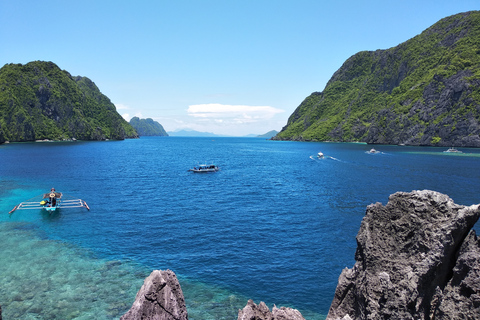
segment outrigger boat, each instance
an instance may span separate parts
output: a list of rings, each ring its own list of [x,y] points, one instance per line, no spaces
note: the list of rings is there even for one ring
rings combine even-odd
[[[191,171],[195,173],[201,173],[214,172],[219,171],[219,167],[213,164],[207,165],[208,164],[203,164],[193,168],[188,170]]]
[[[83,207],[90,211],[89,207],[84,200],[80,199],[69,199],[65,197],[62,193],[56,192],[54,188],[49,192],[41,195],[28,200],[29,201],[22,202],[13,208],[8,214],[11,214],[17,210],[36,209],[43,209],[51,213],[55,211],[60,208],[74,208]]]

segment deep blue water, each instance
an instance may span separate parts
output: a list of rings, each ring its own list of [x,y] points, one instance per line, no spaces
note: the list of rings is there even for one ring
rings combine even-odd
[[[145,277],[154,269],[172,269],[180,279],[186,300],[190,319],[236,319],[238,310],[251,298],[257,303],[264,300],[268,305],[289,306],[299,309],[307,319],[323,319],[328,311],[342,268],[353,267],[357,233],[367,205],[377,202],[386,203],[393,192],[429,189],[448,194],[456,203],[467,205],[480,203],[480,149],[462,149],[462,155],[442,153],[445,148],[375,146],[380,154],[366,154],[371,147],[364,144],[283,142],[249,138],[213,138],[153,137],[134,140],[98,142],[19,143],[0,146],[0,247],[5,262],[0,267],[0,300],[5,318],[54,318],[50,310],[55,308],[58,319],[90,319],[93,313],[99,319],[117,318],[129,309]],[[62,210],[52,215],[33,210],[16,211],[11,217],[7,213],[18,203],[48,191],[52,187],[68,195],[82,198],[90,205],[91,211],[79,209]],[[195,174],[186,170],[202,162],[215,162],[222,170],[212,174]],[[42,288],[41,294],[30,295],[32,281]],[[320,151],[331,157],[321,160],[311,157]],[[39,279],[31,280],[34,268],[41,268]],[[77,305],[78,296],[85,297]]]

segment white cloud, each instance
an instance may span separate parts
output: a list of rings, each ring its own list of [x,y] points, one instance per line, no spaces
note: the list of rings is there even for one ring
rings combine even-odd
[[[189,115],[198,118],[208,119],[218,123],[234,123],[238,124],[247,123],[259,122],[271,119],[277,114],[285,112],[283,110],[268,106],[257,106],[235,105],[209,104],[199,104],[197,105],[190,105],[187,111]]]

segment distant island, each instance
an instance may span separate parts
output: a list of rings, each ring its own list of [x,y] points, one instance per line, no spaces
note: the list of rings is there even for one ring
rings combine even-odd
[[[275,130],[271,130],[273,131],[270,131],[264,134],[256,136],[259,138],[264,138],[269,139],[277,135],[278,133],[279,132]]]
[[[278,140],[364,142],[376,144],[415,145],[451,147],[480,147],[480,11],[471,11],[447,17],[441,20],[415,37],[387,50],[363,51],[352,56],[336,71],[328,82],[323,92],[314,92],[301,103],[289,118],[285,127],[273,139]]]
[[[168,133],[169,136],[188,137],[234,137],[230,135],[221,135],[209,132],[201,132],[193,130],[189,130],[183,129],[184,130],[170,131]],[[265,134],[261,135],[250,134],[250,135],[242,136],[240,137],[259,138],[265,138],[269,139],[276,135],[278,132],[274,130],[272,130]]]
[[[150,118],[145,119],[141,119],[137,117],[133,117],[129,122],[132,127],[134,127],[137,132],[139,136],[168,136],[168,134],[164,129],[162,125],[156,121]]]
[[[187,130],[186,129],[182,130],[170,131],[167,132],[169,136],[184,137],[225,137],[225,136],[212,133],[208,132],[201,132],[193,130]]]

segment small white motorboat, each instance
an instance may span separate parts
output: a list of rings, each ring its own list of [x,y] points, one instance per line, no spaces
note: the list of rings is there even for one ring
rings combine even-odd
[[[449,153],[464,153],[461,151],[457,150],[457,149],[452,147],[447,150],[442,152]]]
[[[367,152],[367,153],[374,154],[380,153],[381,152],[376,150],[376,149],[373,148],[368,151]]]

